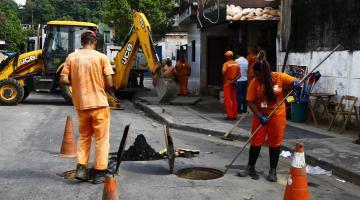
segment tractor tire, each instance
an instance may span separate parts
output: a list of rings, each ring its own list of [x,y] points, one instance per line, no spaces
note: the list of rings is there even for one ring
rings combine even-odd
[[[22,101],[24,97],[24,89],[17,80],[16,80],[12,78],[8,78],[1,81],[0,82],[0,104],[7,105],[16,105]]]
[[[24,89],[24,96],[22,100],[22,101],[26,99],[29,95],[30,93],[30,89],[29,88],[25,86]]]
[[[62,91],[62,95],[64,99],[67,103],[72,104],[72,97],[71,86],[62,86],[61,89]]]

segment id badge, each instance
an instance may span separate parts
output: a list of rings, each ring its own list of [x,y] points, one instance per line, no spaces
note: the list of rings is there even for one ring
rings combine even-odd
[[[261,104],[261,108],[267,108],[267,102],[265,101],[264,100]]]
[[[273,87],[273,91],[276,92],[280,91],[279,90],[279,86],[278,85],[274,85]]]

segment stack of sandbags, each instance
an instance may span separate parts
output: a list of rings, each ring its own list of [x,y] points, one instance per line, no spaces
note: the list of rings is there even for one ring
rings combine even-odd
[[[259,8],[244,8],[244,9],[239,6],[231,5],[227,5],[227,13],[226,20],[230,20],[234,21],[241,20],[269,20],[276,19],[280,17],[280,11],[279,9],[275,9],[271,7]]]

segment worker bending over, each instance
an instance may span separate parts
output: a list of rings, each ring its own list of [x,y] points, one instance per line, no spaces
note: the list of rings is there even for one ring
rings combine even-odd
[[[175,69],[176,71],[177,79],[179,84],[180,90],[179,95],[188,95],[188,78],[190,75],[191,70],[191,66],[186,61],[184,56],[181,56],[179,60],[176,63]]]
[[[252,140],[249,152],[249,158],[248,165],[245,171],[240,172],[238,176],[245,176],[250,175],[254,179],[258,179],[259,177],[255,170],[255,165],[260,152],[261,148],[265,141],[266,133],[267,135],[267,140],[269,148],[270,166],[269,174],[267,179],[272,182],[276,182],[277,180],[276,170],[278,162],[282,140],[286,124],[286,110],[284,102],[269,119],[267,117],[282,100],[284,96],[283,92],[284,87],[298,89],[299,85],[298,81],[294,78],[284,73],[272,72],[270,70],[270,66],[264,58],[264,52],[260,51],[258,58],[253,67],[255,78],[250,82],[247,93],[247,100],[250,108],[254,114],[252,118],[252,134],[261,123],[262,126]]]
[[[234,120],[237,118],[238,110],[236,88],[235,89],[237,79],[241,77],[240,70],[240,66],[232,59],[233,55],[233,51],[227,51],[225,54],[226,61],[223,65],[222,72],[224,83],[223,89],[224,95],[224,102],[227,115],[226,119],[230,120]]]
[[[107,96],[105,91],[113,86],[112,74],[114,73],[107,56],[95,50],[97,41],[95,32],[88,30],[81,34],[81,43],[83,47],[76,52],[70,54],[67,58],[61,74],[60,82],[65,85],[72,86],[72,97],[73,103],[78,115],[78,123],[79,135],[77,155],[77,159],[76,178],[84,181],[87,179],[86,170],[89,160],[89,155],[91,147],[93,133],[95,137],[95,147],[94,166],[95,172],[93,178],[93,183],[100,183],[104,181],[105,174],[107,169],[109,148],[110,147],[109,140],[110,116],[109,105],[107,100]]]

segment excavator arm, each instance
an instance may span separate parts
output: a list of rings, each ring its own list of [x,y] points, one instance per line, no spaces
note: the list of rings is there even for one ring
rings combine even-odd
[[[159,96],[159,102],[171,101],[170,100],[176,97],[176,83],[172,80],[165,80],[159,76],[159,59],[154,47],[153,42],[151,35],[151,28],[149,22],[144,14],[136,11],[133,15],[133,24],[124,42],[122,47],[118,53],[115,58],[115,67],[114,84],[116,91],[127,86],[130,73],[133,62],[136,56],[137,51],[140,46],[144,53],[148,66],[149,70],[151,71],[153,80],[153,84]]]

